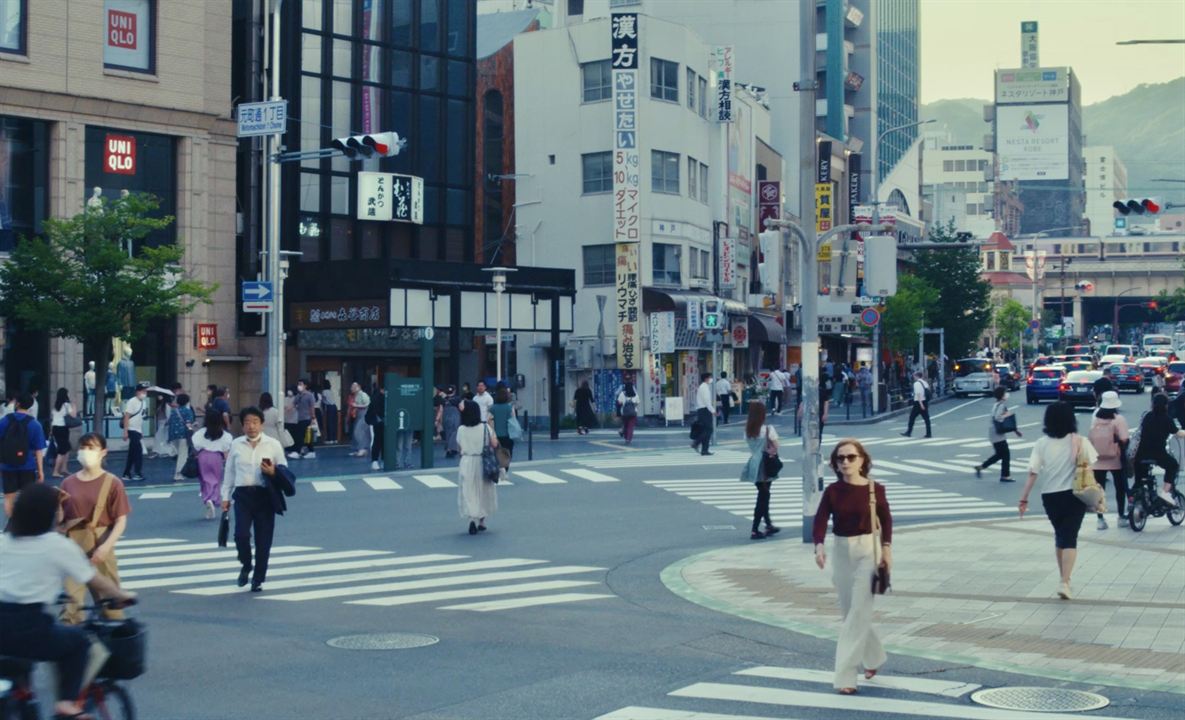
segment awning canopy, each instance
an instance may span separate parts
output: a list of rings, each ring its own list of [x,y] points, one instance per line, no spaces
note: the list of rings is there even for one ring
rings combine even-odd
[[[688,300],[711,301],[717,301],[724,313],[729,315],[748,316],[750,312],[748,308],[744,303],[731,299],[721,298],[710,293],[688,290],[669,290],[643,287],[643,311],[647,313],[667,311],[686,312]]]
[[[750,343],[766,342],[780,344],[785,343],[785,329],[782,324],[778,322],[776,317],[759,313],[754,313],[749,316]]]

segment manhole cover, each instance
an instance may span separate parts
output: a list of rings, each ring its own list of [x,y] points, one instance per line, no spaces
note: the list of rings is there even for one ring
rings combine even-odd
[[[1036,712],[1077,712],[1097,710],[1108,706],[1110,701],[1099,694],[1069,689],[1038,687],[1003,687],[977,691],[971,695],[972,701],[981,705],[995,708]]]
[[[377,633],[343,636],[331,639],[326,642],[329,646],[341,649],[375,651],[383,651],[409,649],[433,645],[439,642],[439,638],[430,635],[410,633]]]

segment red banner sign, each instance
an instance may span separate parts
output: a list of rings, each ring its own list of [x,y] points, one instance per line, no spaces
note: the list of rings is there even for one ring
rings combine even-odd
[[[218,332],[216,323],[198,323],[196,326],[196,345],[199,350],[213,350],[218,348]]]
[[[104,149],[104,163],[103,168],[105,172],[115,174],[134,175],[136,171],[136,140],[134,136],[108,133],[105,138]]]
[[[137,49],[137,16],[133,13],[109,9],[108,14],[108,46],[133,50]]]

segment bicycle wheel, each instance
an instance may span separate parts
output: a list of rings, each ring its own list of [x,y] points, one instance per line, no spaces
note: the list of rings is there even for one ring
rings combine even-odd
[[[84,710],[93,715],[99,720],[135,720],[135,710],[129,692],[117,683],[110,681],[98,681],[87,688],[86,693]]]
[[[1128,520],[1129,526],[1133,531],[1138,532],[1143,530],[1147,521],[1147,512],[1146,507],[1142,498],[1137,498],[1129,508]]]
[[[1176,507],[1172,509],[1167,513],[1169,521],[1173,526],[1178,526],[1185,522],[1185,496],[1179,491],[1174,488],[1172,494],[1176,502]]]

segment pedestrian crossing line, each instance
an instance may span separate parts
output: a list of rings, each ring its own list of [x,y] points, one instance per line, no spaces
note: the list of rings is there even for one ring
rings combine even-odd
[[[359,560],[349,560],[360,555],[345,555],[341,553],[323,553],[303,556],[284,556],[273,558],[269,565],[269,576],[274,577],[306,573],[318,573],[381,568],[393,566],[461,559],[467,556],[437,554],[406,557],[371,557]],[[139,570],[136,575],[127,575],[121,570],[121,578],[149,577],[149,579],[135,581],[140,588],[176,587],[234,580],[240,565],[236,558],[222,562],[199,564],[182,568],[158,570],[153,576]],[[345,560],[342,562],[314,562],[327,560]],[[221,574],[214,571],[228,571]]]
[[[176,555],[213,550],[217,548],[211,542],[191,543],[177,543],[160,546],[134,546],[124,547],[124,542],[121,538],[118,545],[118,555],[121,567],[125,560],[133,557],[172,554]],[[315,550],[315,547],[303,547],[304,550]]]
[[[629,706],[604,715],[599,716],[593,720],[781,720],[767,716],[739,715],[657,708],[638,706]]]
[[[893,509],[917,505],[934,506],[966,504],[966,498],[958,496],[940,495],[922,495],[900,496],[890,493],[890,504]],[[735,492],[710,495],[678,493],[689,499],[709,503],[720,503],[750,501],[755,497],[755,492],[750,489]],[[801,499],[802,495],[801,491],[779,491],[775,488],[772,492],[775,496],[787,499]]]
[[[128,548],[146,546],[163,546],[179,544],[188,542],[180,539],[154,538],[141,538],[129,539],[121,538],[118,543],[119,550],[121,556],[126,554]]]
[[[211,560],[226,557],[227,549],[211,549],[207,544],[206,552],[167,556],[139,556],[125,559],[120,553],[118,563],[120,569],[150,565],[165,565],[176,566],[176,564],[200,560]],[[278,546],[271,549],[272,555],[280,555],[298,552],[307,552],[316,550],[319,548],[304,546]]]
[[[949,461],[945,462],[941,462],[923,459],[913,458],[909,458],[907,462],[916,465],[921,465],[937,469],[948,472],[962,472],[962,467]]]
[[[283,594],[265,594],[260,599],[294,602],[299,601],[384,593],[438,587],[443,587],[509,580],[525,579],[588,572],[603,572],[605,568],[582,566],[553,566],[524,570],[517,570],[483,573],[372,585],[365,585]],[[269,591],[273,584],[268,582]]]
[[[591,593],[562,593],[550,595],[460,604],[440,607],[441,610],[463,610],[481,612],[497,611],[527,607],[601,599],[612,599],[615,595]]]
[[[371,477],[362,477],[363,481],[370,487],[375,490],[397,490],[402,489],[401,485],[391,478],[383,476],[375,476]]]
[[[921,475],[938,475],[942,473],[932,469],[910,465],[904,462],[889,461],[881,459],[876,459],[873,466],[880,467],[886,467],[891,470],[906,473],[913,473]]]
[[[967,438],[943,439],[933,438],[929,440],[924,440],[924,442],[920,443],[930,447],[937,447],[953,445],[957,445],[966,442]]]
[[[406,594],[397,596],[346,601],[346,604],[352,604],[389,607],[393,606],[478,597],[567,589],[597,584],[596,581],[557,580],[488,587],[482,587],[453,590]]]
[[[311,485],[316,492],[344,492],[346,489],[344,485],[338,481],[318,481],[311,481]]]
[[[964,443],[961,447],[968,448],[987,448],[992,447],[992,443],[986,440],[979,440],[977,441],[972,441]]]
[[[979,684],[904,676],[894,676],[879,674],[874,678],[860,681],[860,685],[928,694],[954,698],[961,697],[980,688]],[[761,678],[832,684],[834,679],[834,672],[830,671],[774,666],[761,666],[737,671],[735,675]]]
[[[620,479],[612,477],[590,470],[578,468],[572,468],[570,469],[563,469],[560,471],[570,475],[596,483],[609,482],[619,482]]]
[[[567,481],[539,471],[529,470],[519,470],[514,473],[515,477],[525,479],[538,484],[565,484]]]
[[[928,499],[897,501],[890,500],[891,510],[895,513],[899,511],[933,508],[938,509],[952,507],[965,507],[967,503],[965,498],[960,499]],[[746,505],[752,509],[755,493],[748,496],[732,498],[720,499],[710,503],[722,509],[743,509]],[[801,496],[787,495],[789,496],[778,496],[783,504],[797,502],[797,506],[801,507]],[[1002,503],[985,501],[979,507],[992,508],[1012,508]],[[775,502],[771,497],[771,506]]]
[[[456,487],[455,483],[440,475],[431,474],[429,475],[413,475],[412,477],[419,482],[430,488],[445,488]]]
[[[173,494],[172,492],[142,492],[137,497],[144,500],[163,499],[169,499]]]

